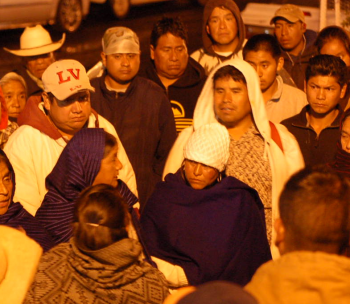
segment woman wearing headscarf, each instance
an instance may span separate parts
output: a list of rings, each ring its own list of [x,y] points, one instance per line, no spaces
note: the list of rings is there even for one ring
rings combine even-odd
[[[264,209],[261,201],[256,191],[234,177],[224,177],[223,172],[229,156],[229,145],[230,141],[227,129],[218,123],[213,123],[208,125],[203,125],[192,134],[184,149],[184,162],[181,168],[174,174],[168,174],[163,182],[159,183],[141,215],[141,227],[146,245],[158,266],[168,278],[167,271],[162,267],[164,260],[170,265],[176,265],[182,268],[189,284],[195,285],[214,280],[225,280],[244,285],[249,281],[257,268],[263,263],[271,259],[271,255],[266,235],[264,220]],[[185,286],[183,278],[179,284],[171,282],[173,287]]]
[[[133,207],[137,203],[138,199],[129,189],[125,183],[118,178],[119,170],[123,169],[117,155],[118,153],[118,146],[115,137],[99,128],[84,128],[77,133],[69,142],[58,159],[57,163],[52,171],[46,179],[46,187],[48,191],[41,206],[38,210],[36,217],[45,227],[53,237],[55,244],[63,242],[68,242],[72,234],[73,213],[75,201],[78,197],[81,191],[92,185],[103,183],[111,185],[117,189],[128,205],[133,219],[133,223],[137,226],[137,216]]]
[[[45,251],[51,248],[54,244],[53,240],[42,224],[35,218],[25,210],[21,204],[13,202],[13,195],[15,191],[15,174],[11,164],[5,153],[0,149],[0,225],[7,226],[24,230],[27,235],[41,245]]]
[[[139,242],[128,237],[128,229],[130,229],[130,218],[126,205],[116,189],[112,185],[100,184],[85,189],[76,202],[74,214],[74,233],[69,243],[62,243],[55,247],[42,257],[39,264],[37,274],[24,302],[25,304],[42,303],[107,304],[120,304],[145,303],[162,304],[168,293],[167,283],[160,271],[140,259],[142,248]]]

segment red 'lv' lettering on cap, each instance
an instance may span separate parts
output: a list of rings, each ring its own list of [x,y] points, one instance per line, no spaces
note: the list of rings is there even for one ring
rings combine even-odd
[[[57,74],[59,78],[59,84],[63,83],[68,82],[72,79],[68,75],[66,79],[63,78],[63,71],[59,71],[61,72],[57,72]],[[67,69],[67,73],[68,71],[70,75],[77,80],[79,80],[80,69],[76,69],[76,74],[73,69]]]

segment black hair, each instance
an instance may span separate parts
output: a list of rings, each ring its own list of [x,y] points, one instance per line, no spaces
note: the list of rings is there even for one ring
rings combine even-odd
[[[163,18],[156,22],[154,25],[151,34],[150,43],[155,49],[157,46],[157,44],[160,37],[168,33],[172,33],[171,34],[184,40],[186,45],[187,45],[188,41],[188,38],[187,29],[182,21],[180,17],[172,18],[167,17],[163,17]]]
[[[319,54],[321,50],[325,44],[335,39],[337,39],[342,42],[346,50],[350,57],[350,38],[349,33],[345,32],[347,31],[341,27],[337,26],[333,25],[335,26],[330,26],[326,27],[320,31],[316,39],[315,44],[315,45]]]
[[[80,195],[75,204],[74,221],[74,234],[76,242],[79,248],[91,250],[97,250],[108,246],[124,238],[128,237],[127,229],[126,228],[129,222],[128,212],[127,207],[123,199],[120,195],[117,189],[109,185],[103,184],[99,184],[85,189]]]
[[[331,55],[317,55],[309,59],[309,63],[306,69],[305,75],[306,83],[311,77],[320,76],[331,76],[335,78],[341,87],[347,84],[348,78],[348,73],[346,65],[343,60],[335,56]]]
[[[224,78],[231,77],[234,81],[243,83],[246,85],[247,85],[246,80],[243,74],[243,73],[233,66],[229,65],[228,65],[221,68],[216,71],[213,77],[214,85],[216,80]]]
[[[277,62],[281,56],[282,53],[279,44],[277,40],[274,36],[267,34],[258,34],[253,36],[248,40],[243,49],[243,58],[245,59],[248,52],[254,51],[255,52],[261,51],[265,51],[271,54],[271,55],[276,61]]]
[[[342,253],[349,241],[350,229],[350,183],[345,177],[325,165],[321,165],[311,168],[306,168],[293,175],[287,183],[280,197],[279,206],[280,214],[285,230],[285,237],[286,245],[291,251],[296,250],[321,251],[338,254]]]

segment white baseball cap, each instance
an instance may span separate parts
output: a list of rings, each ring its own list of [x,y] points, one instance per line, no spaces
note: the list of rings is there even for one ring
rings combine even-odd
[[[47,68],[43,74],[42,79],[44,87],[44,92],[51,92],[57,99],[61,100],[65,100],[70,96],[82,90],[87,89],[94,92],[95,90],[91,85],[85,69],[83,65],[79,62],[75,60],[60,60],[53,63]]]

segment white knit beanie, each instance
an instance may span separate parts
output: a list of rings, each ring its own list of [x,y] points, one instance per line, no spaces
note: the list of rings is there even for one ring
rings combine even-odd
[[[213,123],[204,125],[199,128],[192,134],[184,148],[184,158],[190,160],[201,163],[208,166],[215,168],[220,172],[224,170],[229,156],[229,151],[230,139],[228,131],[225,127],[218,123]]]

